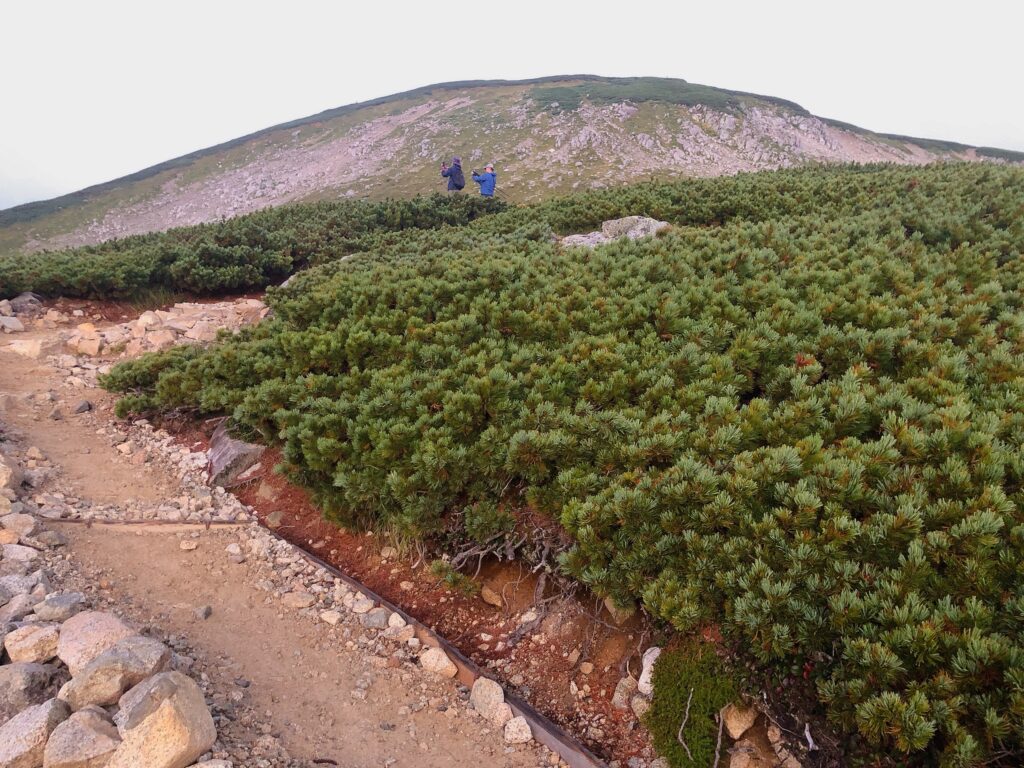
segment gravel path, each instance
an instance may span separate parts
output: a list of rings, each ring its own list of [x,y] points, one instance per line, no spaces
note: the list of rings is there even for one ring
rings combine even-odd
[[[534,742],[507,744],[504,732],[470,708],[468,689],[422,668],[420,642],[383,608],[365,610],[358,596],[258,527],[235,498],[204,486],[199,454],[175,446],[170,438],[143,425],[129,428],[114,423],[111,398],[93,386],[95,371],[53,349],[34,360],[0,348],[0,417],[5,439],[0,449],[22,466],[28,487],[15,502],[17,509],[50,519],[46,526],[67,536],[68,546],[43,553],[55,588],[85,592],[94,606],[118,613],[168,643],[191,675],[201,682],[216,719],[219,735],[212,756],[243,766],[447,766],[480,764],[509,767],[559,765],[558,757]],[[86,526],[69,520],[164,520],[181,522],[177,527]],[[39,330],[18,335],[20,339],[51,342],[55,331]],[[237,525],[207,530],[188,521],[212,519]]]

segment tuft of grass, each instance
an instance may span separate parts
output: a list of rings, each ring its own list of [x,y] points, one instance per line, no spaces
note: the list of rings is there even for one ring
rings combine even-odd
[[[717,741],[718,729],[715,717],[722,707],[738,697],[738,687],[726,666],[716,654],[713,646],[694,640],[688,640],[663,652],[655,663],[653,678],[654,692],[652,704],[644,719],[658,754],[667,759],[671,768],[687,768],[712,765]],[[683,736],[690,750],[691,759],[677,738],[692,690],[692,698],[689,703],[689,714]]]
[[[472,596],[478,593],[481,586],[471,578],[452,567],[446,560],[439,559],[433,561],[430,566],[431,573],[450,588],[458,591],[468,596]]]

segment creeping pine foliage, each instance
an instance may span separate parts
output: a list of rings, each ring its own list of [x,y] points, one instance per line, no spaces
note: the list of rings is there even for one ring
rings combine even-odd
[[[504,209],[504,203],[475,197],[434,195],[411,200],[378,202],[350,201],[281,206],[218,222],[117,239],[85,247],[25,255],[0,256],[0,299],[31,290],[49,296],[96,298],[130,298],[145,296],[156,289],[195,294],[219,294],[261,289],[310,264],[337,259],[366,247],[367,238],[376,238],[381,232],[464,224],[481,215]]]
[[[817,168],[601,191],[481,217],[468,225],[381,233],[355,258],[309,269],[269,295],[275,318],[205,352],[174,350],[121,365],[106,379],[107,387],[130,394],[125,411],[189,406],[233,415],[235,423],[281,445],[293,478],[313,489],[330,518],[428,536],[463,522],[465,534],[491,535],[512,523],[510,500],[558,522],[574,543],[561,566],[590,588],[623,604],[639,599],[651,613],[683,631],[714,622],[738,653],[783,684],[792,669],[805,669],[831,722],[880,757],[904,765],[977,766],[1024,749],[1024,316],[1023,311],[1024,171],[987,165],[920,167]],[[673,222],[667,235],[587,250],[560,248],[550,234],[588,229],[608,217],[645,213]]]

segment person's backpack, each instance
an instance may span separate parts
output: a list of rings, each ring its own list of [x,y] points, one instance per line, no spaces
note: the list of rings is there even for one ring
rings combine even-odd
[[[462,190],[465,185],[465,177],[461,168],[462,167],[457,165],[453,167],[451,178],[455,189]]]

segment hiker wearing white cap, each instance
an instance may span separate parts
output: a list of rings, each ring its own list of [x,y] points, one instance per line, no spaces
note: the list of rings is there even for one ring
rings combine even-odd
[[[496,176],[493,164],[489,164],[485,166],[484,173],[480,174],[475,171],[472,174],[472,179],[480,185],[480,194],[485,197],[493,197],[495,192],[496,182]]]

